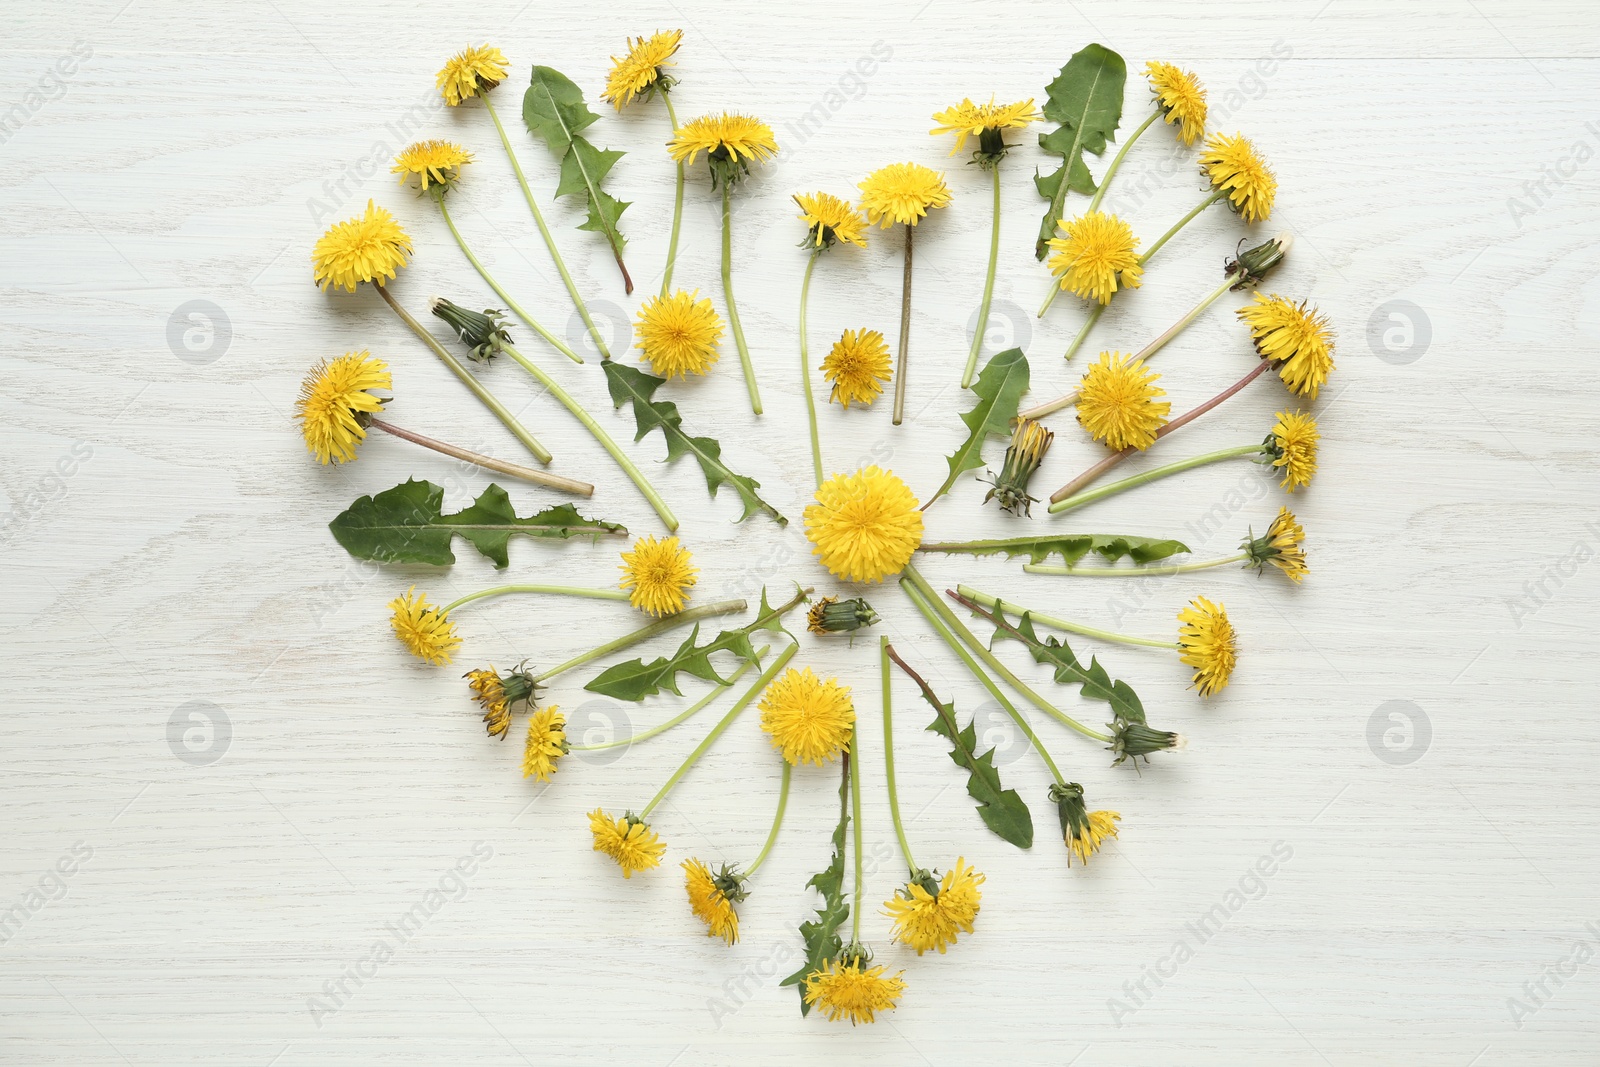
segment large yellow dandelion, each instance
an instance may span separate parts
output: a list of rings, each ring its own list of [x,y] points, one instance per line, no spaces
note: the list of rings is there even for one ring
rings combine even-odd
[[[589,814],[590,827],[594,840],[594,850],[605,854],[615,861],[627,879],[631,874],[658,867],[666,847],[645,821],[630,812],[621,818],[614,818],[598,808]]]
[[[414,585],[406,594],[390,602],[388,606],[392,612],[391,627],[396,636],[412,655],[434,665],[448,664],[461,643],[447,612],[430,603],[424,595],[415,595]]]
[[[817,248],[829,247],[836,241],[845,241],[861,247],[866,247],[866,228],[861,212],[847,201],[826,192],[798,194],[793,198],[802,211],[798,218],[805,223],[808,231],[807,244]]]
[[[415,143],[405,148],[396,158],[390,172],[398,175],[402,184],[415,176],[424,192],[432,184],[447,188],[459,178],[461,168],[473,159],[462,146],[445,141],[434,139]]]
[[[1201,696],[1210,696],[1226,687],[1236,663],[1236,635],[1223,606],[1204,597],[1197,597],[1179,613],[1180,630],[1179,645],[1181,662],[1195,669],[1192,683]]]
[[[807,975],[805,982],[805,1002],[824,1011],[830,1021],[849,1020],[852,1025],[874,1022],[877,1013],[893,1010],[904,993],[906,984],[901,976],[903,971],[888,977],[884,965],[867,967],[868,962],[858,957],[850,960],[826,960],[822,968]]]
[[[697,582],[698,569],[692,564],[692,553],[681,545],[678,537],[674,536],[659,540],[652,535],[638,539],[629,551],[623,551],[621,569],[625,572],[619,586],[629,591],[631,606],[652,616],[675,614],[683,609],[687,602],[688,592]]]
[[[838,474],[825,481],[804,513],[806,534],[824,567],[838,578],[859,582],[878,582],[903,570],[923,538],[923,520],[918,501],[904,482],[892,473],[872,465],[851,474]]]
[[[882,384],[892,379],[892,363],[889,349],[881,332],[872,330],[850,330],[846,329],[823,360],[822,369],[825,380],[834,383],[830,400],[848,409],[853,401],[868,407],[882,392]]]
[[[719,873],[713,873],[707,865],[698,859],[689,859],[681,864],[685,874],[686,889],[693,914],[707,926],[707,936],[721,937],[729,946],[737,943],[739,934],[737,912],[734,905],[745,898],[742,875],[725,865]]]
[[[654,373],[668,379],[686,377],[690,374],[703,375],[721,358],[717,349],[723,334],[723,322],[708,299],[681,289],[669,295],[650,298],[641,307],[639,313],[638,345],[642,360],[649,362]]]
[[[1236,312],[1250,329],[1253,343],[1259,356],[1276,364],[1281,381],[1298,395],[1315,399],[1333,367],[1333,336],[1326,317],[1305,302],[1297,304],[1281,296],[1257,293],[1253,301]]]
[[[673,82],[664,69],[674,65],[671,61],[681,43],[682,30],[658,31],[647,38],[642,36],[629,40],[629,50],[624,57],[611,57],[613,65],[607,77],[602,97],[620,111],[636,98],[647,96],[656,89],[667,90]]]
[[[911,880],[884,905],[894,924],[892,939],[912,947],[920,955],[929,950],[945,953],[949,944],[955,944],[960,933],[972,933],[982,897],[978,887],[986,880],[984,876],[958,858],[955,866],[936,882],[925,872],[926,878]]]
[[[951,195],[940,173],[917,163],[895,163],[873,172],[859,184],[861,205],[866,212],[869,223],[879,224],[886,229],[897,223],[915,226],[933,208],[942,208],[950,203]]]
[[[569,750],[569,744],[566,738],[564,717],[557,706],[553,705],[534,712],[530,717],[522,764],[523,777],[532,777],[539,782],[548,781],[557,769],[557,763]]]
[[[1120,353],[1104,352],[1083,377],[1076,406],[1078,420],[1093,437],[1117,452],[1129,447],[1141,450],[1149,447],[1156,440],[1156,431],[1166,423],[1171,402],[1155,399],[1166,394],[1154,384],[1160,375],[1148,370],[1143,361]]]
[[[1276,177],[1247,138],[1237,135],[1213,135],[1206,140],[1200,160],[1201,167],[1214,189],[1225,193],[1228,205],[1248,223],[1270,218],[1276,190]]]
[[[955,155],[963,149],[969,136],[980,140],[980,151],[993,155],[1003,154],[1004,146],[998,138],[1005,130],[1025,128],[1028,124],[1044,117],[1033,105],[1033,99],[1009,104],[996,104],[993,99],[987,104],[975,104],[967,97],[961,103],[936,113],[932,116],[937,125],[930,133],[935,136],[953,132],[957,139],[949,155]]]
[[[1048,266],[1059,281],[1060,288],[1107,305],[1119,288],[1139,288],[1142,280],[1142,265],[1137,250],[1139,242],[1128,223],[1117,216],[1098,211],[1092,211],[1070,220],[1063,219],[1058,222],[1065,236],[1049,238],[1048,245],[1056,253],[1049,258]]]
[[[712,162],[731,162],[747,168],[750,162],[765,163],[779,151],[771,126],[757,118],[742,114],[725,112],[719,115],[707,115],[692,119],[679,127],[668,147],[672,159],[692,165],[701,151],[705,151]]]
[[[330,285],[353,293],[361,283],[394,279],[398,268],[406,265],[406,258],[412,248],[411,240],[390,213],[370,200],[364,215],[332,225],[315,244],[312,256],[314,279],[325,292]]]
[[[469,47],[448,60],[436,77],[436,85],[448,105],[457,106],[466,99],[481,95],[492,89],[506,78],[509,72],[509,61],[498,48],[485,45]]]
[[[1207,113],[1207,105],[1205,91],[1195,74],[1168,63],[1153,61],[1146,64],[1146,75],[1166,124],[1176,124],[1179,137],[1185,145],[1191,145],[1203,134]]]
[[[362,416],[382,410],[383,401],[370,390],[391,388],[392,380],[386,364],[363,350],[317,364],[303,382],[295,408],[307,449],[323,464],[348,462],[356,457],[355,446],[365,439],[366,429]]]
[[[1317,469],[1317,453],[1319,434],[1316,420],[1305,412],[1278,412],[1277,421],[1264,446],[1269,454],[1273,456],[1272,465],[1283,472],[1282,487],[1291,492],[1309,485]]]
[[[855,717],[850,688],[831,678],[825,680],[817,677],[809,668],[798,670],[791,668],[769,685],[760,702],[762,728],[769,736],[773,747],[781,750],[784,759],[792,765],[810,763],[819,766],[834,759],[851,746]]]

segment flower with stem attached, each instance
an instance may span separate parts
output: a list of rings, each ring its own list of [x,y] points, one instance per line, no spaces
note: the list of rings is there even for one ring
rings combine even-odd
[[[462,642],[447,614],[450,609],[437,607],[429,602],[425,595],[415,595],[414,585],[406,594],[390,602],[392,630],[404,646],[417,658],[434,665],[442,665],[450,662]]]
[[[1014,427],[1011,442],[1007,449],[1001,471],[984,499],[984,503],[995,498],[1002,509],[1014,514],[1025,513],[1031,515],[1031,503],[1036,499],[1028,494],[1028,484],[1054,439],[1054,434],[1037,421],[1018,418]]]
[[[637,540],[630,551],[622,553],[622,588],[629,590],[630,603],[637,609],[656,617],[681,612],[687,604],[688,592],[697,582],[698,568],[693,566],[691,553],[681,545],[676,535],[659,541],[652,535]]]
[[[848,409],[852,401],[869,407],[882,392],[882,383],[891,380],[893,374],[890,352],[881,331],[863,329],[858,331],[846,329],[822,362],[823,377],[833,385],[830,400]]]
[[[1114,450],[1128,448],[1143,450],[1153,444],[1170,410],[1170,402],[1156,399],[1166,392],[1154,384],[1160,375],[1148,370],[1143,362],[1120,353],[1103,352],[1098,362],[1092,365],[1082,379],[1077,404],[1077,419],[1094,438]]]
[[[1069,856],[1069,867],[1074,854],[1086,866],[1090,856],[1098,851],[1107,838],[1119,836],[1116,823],[1122,817],[1115,811],[1088,811],[1084,801],[1082,787],[1076,783],[1058,783],[1050,788],[1050,799],[1057,805],[1058,814]]]
[[[520,666],[503,675],[491,667],[469,671],[466,675],[473,697],[483,710],[483,718],[488,736],[504,738],[509,730],[512,709],[519,703],[531,708],[540,687],[536,678]]]
[[[1276,190],[1275,176],[1250,141],[1241,134],[1227,135],[1214,134],[1206,140],[1200,162],[1201,170],[1218,194],[1225,197],[1231,209],[1248,223],[1270,217]]]
[[[1207,115],[1206,92],[1195,74],[1168,63],[1150,60],[1146,65],[1146,75],[1155,98],[1157,110],[1167,124],[1175,125],[1179,138],[1185,146],[1191,146],[1203,134]]]
[[[540,782],[549,781],[556,770],[558,760],[570,750],[565,731],[565,719],[557,706],[551,705],[530,715],[522,763],[523,778],[531,777]]]
[[[1249,531],[1236,555],[1190,563],[1100,567],[1076,565],[1065,566],[1026,562],[1022,568],[1026,573],[1094,577],[1135,577],[1182,574],[1239,563],[1259,571],[1270,563],[1297,584],[1308,572],[1303,544],[1305,532],[1288,508],[1281,508],[1266,534],[1259,538]]]
[[[1117,216],[1091,210],[1073,220],[1061,220],[1060,226],[1065,236],[1051,238],[1047,243],[1054,253],[1047,264],[1058,279],[1059,287],[1103,305],[1108,304],[1119,289],[1140,287],[1143,271],[1137,251],[1139,241],[1126,221]]]
[[[391,388],[393,381],[386,364],[364,350],[319,363],[304,380],[295,408],[307,449],[323,464],[348,462],[356,457],[355,446],[364,441],[371,414],[380,411],[387,399],[376,396],[371,390]]]
[[[833,678],[820,679],[808,667],[801,670],[789,670],[769,686],[760,703],[762,729],[768,734],[772,747],[780,750],[786,762],[797,766],[805,762],[819,766],[836,758],[850,746],[856,717],[850,689]]]
[[[798,329],[803,390],[806,402],[815,481],[819,488],[825,478],[809,363],[806,319],[810,284],[816,263],[823,253],[841,242],[866,247],[865,225],[860,212],[846,201],[825,192],[798,194],[793,198],[802,211],[798,218],[806,225],[806,236],[799,244],[809,252],[801,286]],[[868,403],[881,389],[872,376],[863,381],[857,374],[845,388],[846,408],[851,395]],[[834,373],[829,373],[829,363],[824,361],[824,376],[830,380],[837,379],[837,364]],[[836,382],[832,399],[838,401],[841,395],[841,386]],[[845,342],[841,340],[833,349],[836,354]],[[883,360],[887,362],[887,348],[883,345]],[[882,345],[881,334],[871,334]],[[855,337],[847,330],[846,339]]]
[[[638,343],[642,361],[648,361],[654,374],[667,379],[686,377],[690,374],[705,375],[720,357],[717,347],[723,336],[723,324],[708,298],[701,298],[698,292],[680,291],[646,300],[639,310]]]
[[[624,878],[631,878],[632,874],[658,867],[666,846],[640,815],[628,812],[621,818],[612,817],[602,809],[597,808],[588,815],[593,839],[593,849],[610,857],[622,871]]]
[[[1181,625],[1179,642],[1182,662],[1194,668],[1193,684],[1201,696],[1211,696],[1226,687],[1236,663],[1236,636],[1223,605],[1215,603],[1204,597],[1197,597],[1177,615]]]
[[[641,36],[629,40],[629,51],[622,57],[611,56],[613,66],[607,76],[602,98],[613,105],[619,112],[636,99],[646,99],[656,92],[667,93],[676,82],[665,69],[675,65],[671,60],[680,46],[683,34],[681,30],[657,31],[648,38]]]
[[[871,966],[871,954],[859,943],[852,942],[843,949],[838,956],[824,961],[821,967],[806,976],[804,1003],[821,1009],[831,1022],[846,1019],[853,1025],[875,1022],[876,1014],[895,1009],[905,990],[904,971],[889,976],[884,965]]]
[[[872,465],[851,474],[836,475],[824,482],[803,514],[807,537],[824,567],[840,579],[858,582],[878,582],[899,572],[909,562],[923,535],[923,519],[917,500],[905,483],[891,472]]]
[[[454,107],[473,97],[485,97],[488,92],[505,80],[509,72],[509,61],[499,49],[488,45],[470,46],[449,59],[436,76],[436,84],[447,104]]]
[[[922,869],[913,870],[906,884],[884,904],[893,922],[892,940],[908,945],[920,955],[932,949],[944,954],[950,944],[955,944],[960,933],[972,934],[981,899],[980,885],[986,880],[984,876],[958,858],[955,865],[939,879],[937,873]]]
[[[706,925],[708,936],[721,937],[729,946],[738,942],[738,918],[735,905],[744,901],[749,894],[743,887],[747,877],[736,868],[725,864],[716,874],[703,862],[697,859],[688,859],[681,864],[685,872],[686,889],[692,913]]]

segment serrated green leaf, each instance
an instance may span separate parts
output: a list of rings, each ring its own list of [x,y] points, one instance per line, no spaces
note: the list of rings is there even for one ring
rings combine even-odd
[[[853,756],[846,752],[840,792],[841,816],[832,837],[833,851],[829,867],[813,876],[807,883],[807,887],[816,888],[822,894],[823,902],[814,920],[800,923],[799,930],[806,948],[806,959],[800,968],[780,982],[780,986],[798,985],[802,1017],[807,1014],[810,1006],[805,999],[804,978],[842,951],[843,945],[836,931],[849,918],[850,908],[844,897],[845,838],[848,821],[849,760]]]
[[[682,427],[682,418],[675,404],[669,401],[654,402],[653,394],[666,380],[613,360],[601,363],[611,397],[616,408],[630,402],[637,425],[636,442],[659,427],[666,441],[668,462],[692,453],[705,475],[709,491],[714,498],[722,485],[731,485],[738,495],[744,510],[738,521],[742,522],[757,510],[767,512],[781,527],[789,521],[758,495],[759,481],[736,474],[721,460],[721,446],[714,438],[689,436]]]
[[[1092,550],[1111,563],[1126,557],[1139,564],[1154,562],[1191,551],[1183,542],[1170,539],[1155,539],[1128,535],[1062,534],[949,543],[924,543],[919,550],[926,552],[959,553],[980,556],[1003,553],[1009,558],[1026,555],[1030,563],[1041,563],[1053,554],[1061,556],[1065,566],[1073,566]]]
[[[632,203],[617,200],[602,190],[600,185],[611,168],[624,153],[620,151],[595,149],[583,136],[573,137],[571,149],[561,161],[560,181],[555,195],[583,194],[586,198],[588,216],[579,229],[603,234],[619,258],[628,241],[619,229],[621,213]]]
[[[962,472],[983,467],[982,449],[989,435],[1009,435],[1023,394],[1029,385],[1029,367],[1020,347],[996,353],[985,365],[973,387],[976,399],[974,407],[960,416],[970,432],[966,441],[948,459],[949,476],[927,503],[945,494]]]
[[[588,218],[579,228],[603,234],[620,264],[626,241],[618,228],[621,213],[630,205],[602,192],[601,183],[623,152],[597,149],[579,133],[599,118],[584,103],[581,91],[572,81],[550,67],[533,66],[523,104],[523,118],[530,131],[543,139],[560,162],[560,180],[555,196],[576,195],[584,197],[588,211]]]
[[[384,562],[448,565],[455,563],[450,540],[459,534],[501,569],[508,566],[508,544],[513,534],[545,539],[591,538],[628,533],[622,525],[582,516],[571,503],[549,507],[530,517],[518,517],[506,491],[492,482],[469,507],[449,515],[442,514],[443,489],[433,483],[413,479],[372,496],[362,496],[328,525],[336,540],[354,557]]]
[[[1146,723],[1146,715],[1138,696],[1127,683],[1112,679],[1094,656],[1087,667],[1081,664],[1069,646],[1053,636],[1041,641],[1034,630],[1030,617],[1024,612],[1015,628],[1005,623],[1003,613],[995,612],[1002,623],[995,635],[1020,639],[1025,643],[1036,661],[1052,667],[1056,683],[1078,685],[1084,697],[1104,701],[1111,706],[1114,716],[1131,723]]]
[[[1066,194],[1069,188],[1086,195],[1095,193],[1097,187],[1084,161],[1082,152],[1104,153],[1108,138],[1115,134],[1120,121],[1127,66],[1121,56],[1099,44],[1091,43],[1072,56],[1047,88],[1042,113],[1048,119],[1061,124],[1057,130],[1039,136],[1040,148],[1064,159],[1061,168],[1052,175],[1034,177],[1039,194],[1050,201],[1036,244],[1036,258],[1043,261],[1048,251],[1047,241],[1056,234],[1057,221],[1063,214]]]
[[[617,699],[637,702],[666,690],[681,696],[676,677],[681,672],[720,685],[731,685],[731,680],[720,675],[711,660],[713,653],[728,650],[747,662],[756,663],[756,653],[747,628],[722,632],[703,646],[697,646],[699,627],[697,623],[687,638],[671,657],[659,657],[647,664],[638,658],[608,668],[584,686],[586,690]]]

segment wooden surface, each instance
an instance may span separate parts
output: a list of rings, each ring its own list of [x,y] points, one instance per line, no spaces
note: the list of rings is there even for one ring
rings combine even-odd
[[[0,56],[0,110],[19,104],[0,148],[0,477],[4,491],[0,906],[23,908],[0,948],[0,1062],[23,1064],[967,1063],[1090,1064],[1593,1064],[1600,1010],[1595,690],[1597,225],[1596,11],[1585,3],[955,3],[631,6],[581,11],[544,4],[173,3],[107,0],[9,9]],[[1339,330],[1338,368],[1316,409],[1325,435],[1317,484],[1290,502],[1308,529],[1312,575],[1301,588],[1232,568],[1148,583],[1026,576],[1006,561],[927,560],[935,584],[965,581],[1083,620],[1162,637],[1192,594],[1225,600],[1244,645],[1232,687],[1202,703],[1171,655],[1089,643],[1190,746],[1136,773],[1036,714],[1046,745],[1124,830],[1087,869],[1068,869],[1043,795],[1048,776],[893,587],[869,592],[897,646],[998,746],[1005,776],[1033,805],[1039,840],[1021,853],[984,830],[912,687],[896,684],[901,798],[919,861],[944,869],[961,855],[988,874],[977,932],[941,958],[889,945],[881,904],[902,876],[883,792],[875,641],[804,641],[800,661],[850,682],[865,720],[867,937],[910,985],[899,1010],[869,1029],[800,1018],[787,974],[827,851],[836,775],[798,772],[785,833],[743,908],[739,946],[709,940],[685,907],[679,860],[750,862],[770,822],[777,770],[751,711],[657,811],[667,864],[629,882],[590,848],[585,811],[643,805],[712,719],[605,759],[568,757],[547,789],[519,778],[519,740],[487,741],[458,674],[478,664],[552,663],[633,624],[625,607],[517,597],[463,611],[464,652],[453,670],[413,662],[388,634],[386,602],[414,583],[442,601],[502,577],[465,549],[451,570],[353,563],[325,529],[346,503],[414,475],[441,483],[458,506],[489,480],[392,439],[369,440],[356,464],[322,470],[306,455],[290,418],[299,378],[317,359],[367,347],[395,365],[395,422],[513,459],[517,445],[369,292],[323,296],[306,260],[321,229],[377,198],[409,227],[418,253],[393,290],[416,311],[434,292],[490,302],[434,212],[386,173],[392,152],[422,135],[456,138],[478,154],[455,201],[462,227],[506,285],[558,331],[582,341],[482,108],[435,109],[432,75],[454,49],[492,39],[514,65],[553,64],[594,96],[625,35],[681,25],[679,116],[742,107],[771,121],[786,152],[738,192],[736,283],[768,413],[751,418],[731,345],[712,378],[666,391],[791,520],[742,523],[687,462],[663,469],[659,437],[629,446],[682,516],[706,598],[833,583],[811,562],[798,520],[811,486],[793,327],[803,257],[790,194],[819,188],[848,196],[868,169],[906,158],[945,168],[956,200],[918,233],[909,423],[891,429],[887,407],[822,413],[828,467],[884,462],[926,494],[961,432],[958,377],[981,287],[990,213],[984,176],[927,135],[930,113],[962,98],[1036,98],[1071,52],[1097,39],[1128,58],[1127,129],[1147,112],[1136,70],[1153,57],[1197,70],[1221,127],[1254,137],[1281,180],[1273,221],[1298,241],[1269,290],[1315,301]],[[660,106],[601,115],[593,139],[629,152],[613,171],[639,294],[624,298],[610,255],[554,190],[554,161],[519,128],[517,72],[496,96],[579,282],[604,320],[624,325],[659,277],[672,198]],[[1173,535],[1214,556],[1271,520],[1283,495],[1239,461],[1026,527]],[[993,340],[1027,348],[1039,400],[1068,388],[1082,371],[1059,357],[1084,312],[1071,298],[1035,320],[1046,277],[1030,253],[1043,205],[1028,180],[1044,160],[1028,134],[1004,165],[1004,231]],[[1095,346],[1136,349],[1205,293],[1247,229],[1216,209],[1185,230],[1101,324]],[[835,250],[818,268],[810,310],[814,359],[848,326],[896,332],[900,240],[876,233],[869,250]],[[655,517],[577,425],[508,364],[486,374],[557,455],[554,469],[600,486],[584,510],[655,533]],[[1191,160],[1159,126],[1134,148],[1108,202],[1151,240],[1203,194]],[[1158,360],[1176,412],[1210,395],[1249,364],[1230,295]],[[1163,446],[1170,458],[1260,438],[1286,395],[1270,378]],[[700,168],[688,188],[680,282],[720,300],[715,205]],[[613,582],[615,546],[515,544],[510,577]],[[576,677],[552,692],[590,739],[662,721],[676,699],[620,708],[585,699]],[[970,475],[929,513],[930,536],[993,536],[1026,528],[986,508]],[[598,367],[569,365],[524,344],[621,437],[632,423],[608,410]],[[1067,416],[1036,487],[1064,483],[1097,451]],[[1091,722],[1102,714],[1010,648],[1004,659]],[[372,949],[419,902],[436,910],[380,965]],[[1199,937],[1191,926],[1220,904],[1229,917]],[[562,498],[516,486],[524,510]],[[337,1011],[312,1009],[342,979]]]

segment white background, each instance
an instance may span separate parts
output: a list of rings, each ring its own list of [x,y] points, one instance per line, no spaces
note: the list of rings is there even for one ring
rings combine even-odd
[[[177,3],[111,0],[10,8],[0,59],[0,106],[29,112],[0,149],[0,448],[5,517],[1,907],[20,905],[76,843],[93,854],[0,947],[0,1060],[18,1064],[639,1063],[841,1062],[1090,1064],[1389,1063],[1448,1065],[1594,1063],[1600,960],[1578,967],[1516,1026],[1508,998],[1600,942],[1594,777],[1597,231],[1596,13],[1581,2],[1084,4],[629,5],[626,12],[543,4]],[[1143,61],[1167,59],[1199,72],[1221,129],[1252,136],[1281,180],[1277,211],[1255,234],[1217,208],[1189,227],[1101,322],[1093,347],[1136,349],[1211,288],[1238,240],[1286,227],[1298,244],[1267,289],[1316,302],[1339,331],[1338,367],[1320,401],[1322,473],[1292,504],[1307,528],[1312,574],[1301,588],[1232,568],[1150,583],[1024,576],[1014,561],[931,558],[923,568],[940,586],[964,580],[1087,621],[1161,637],[1193,594],[1225,600],[1244,645],[1232,686],[1202,703],[1172,655],[1089,643],[1191,747],[1135,772],[1035,713],[1044,740],[1097,806],[1121,810],[1123,833],[1087,868],[1066,868],[1042,769],[892,586],[869,593],[893,639],[998,747],[1005,778],[1031,801],[1039,836],[1021,853],[984,830],[912,687],[897,684],[902,801],[919,861],[944,868],[961,855],[989,874],[977,931],[942,958],[888,946],[881,905],[901,876],[882,785],[876,643],[803,639],[802,661],[854,685],[866,726],[867,938],[910,985],[900,1008],[870,1029],[799,1018],[796,994],[774,982],[798,963],[796,924],[815,902],[802,883],[826,862],[837,776],[799,772],[786,829],[745,906],[739,946],[708,939],[685,907],[679,860],[750,861],[767,829],[778,775],[752,710],[657,812],[668,863],[629,882],[591,849],[584,811],[642,805],[717,714],[607,761],[569,757],[546,789],[519,778],[520,722],[506,744],[486,739],[458,675],[470,665],[550,664],[635,624],[626,607],[526,597],[472,606],[453,670],[412,661],[388,633],[386,602],[414,582],[440,602],[503,577],[463,545],[452,569],[357,565],[325,529],[348,502],[414,475],[444,484],[458,507],[489,480],[391,438],[370,439],[354,465],[319,469],[290,421],[299,379],[315,360],[367,347],[395,366],[395,422],[515,459],[518,446],[369,292],[323,296],[312,286],[307,254],[323,227],[378,198],[414,235],[418,253],[392,290],[416,311],[437,291],[490,303],[429,203],[394,185],[387,158],[415,135],[451,137],[478,154],[453,202],[463,228],[509,289],[562,334],[571,312],[482,108],[433,109],[433,72],[466,43],[493,40],[516,69],[496,96],[567,257],[597,312],[623,325],[660,276],[672,193],[659,103],[617,115],[594,99],[626,35],[681,26],[679,116],[738,107],[767,118],[787,152],[739,191],[736,280],[768,413],[751,417],[731,345],[711,378],[665,391],[795,523],[744,522],[687,461],[663,469],[659,436],[630,447],[682,516],[706,600],[798,580],[829,590],[797,523],[811,486],[793,325],[803,256],[789,195],[817,188],[848,196],[867,171],[906,158],[945,168],[956,199],[919,231],[909,423],[891,429],[887,407],[822,413],[829,468],[884,461],[926,495],[962,432],[957,379],[981,285],[991,215],[985,177],[928,134],[931,113],[963,98],[1035,99],[1072,51],[1100,40],[1129,61],[1125,132],[1147,114]],[[1235,461],[1031,526],[983,508],[971,475],[929,513],[930,537],[1091,529],[1188,538],[1198,557],[1221,555],[1276,513],[1283,494]],[[535,61],[572,75],[602,114],[592,139],[629,152],[613,173],[639,293],[625,299],[608,251],[554,191],[554,161],[518,124],[520,88]],[[1008,160],[993,350],[1024,344],[1041,400],[1081,374],[1059,357],[1084,312],[1071,298],[1034,320],[1046,277],[1030,252],[1043,205],[1028,180],[1044,159],[1028,133]],[[847,326],[897,331],[900,239],[875,233],[872,248],[835,250],[818,268],[811,309],[813,359]],[[556,452],[556,470],[598,483],[584,511],[659,533],[654,515],[574,421],[509,364],[485,375]],[[1158,125],[1134,149],[1108,200],[1149,241],[1204,193],[1191,157]],[[1212,395],[1251,363],[1230,295],[1157,360],[1176,413]],[[334,1013],[315,1019],[309,1005],[480,841],[493,858]],[[1272,377],[1161,447],[1168,459],[1261,438],[1286,394]],[[692,174],[677,281],[720,300],[715,209],[702,166]],[[613,582],[615,546],[513,544],[509,578]],[[579,672],[551,694],[594,736],[658,722],[680,705],[671,697],[620,712],[586,702]],[[1206,944],[1185,933],[1279,841],[1293,855]],[[524,345],[623,438],[632,422],[609,412],[598,367],[567,364],[531,340]],[[1098,452],[1067,415],[1035,489],[1062,484]],[[231,732],[193,737],[204,762],[168,733],[194,700],[220,708]],[[1008,648],[1004,658],[1090,723],[1104,714]],[[171,316],[196,299],[226,316],[210,341]],[[45,76],[77,44],[93,54],[58,85]],[[818,102],[831,117],[807,140],[795,125]],[[850,74],[875,45],[890,53],[869,78]],[[563,498],[514,485],[524,512]],[[1221,533],[1192,534],[1212,508],[1229,516]],[[1173,943],[1188,935],[1195,953],[1172,973]]]

